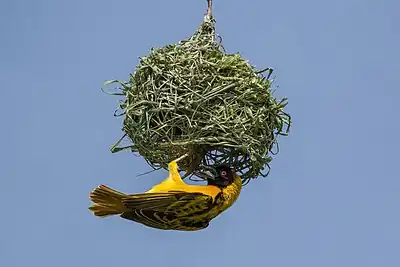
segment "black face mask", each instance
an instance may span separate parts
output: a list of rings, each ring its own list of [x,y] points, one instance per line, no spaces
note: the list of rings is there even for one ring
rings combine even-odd
[[[228,185],[232,183],[233,181],[233,170],[227,165],[220,165],[216,167],[215,168],[215,172],[213,176],[207,178],[208,184],[209,185],[214,185],[219,187],[223,187]]]

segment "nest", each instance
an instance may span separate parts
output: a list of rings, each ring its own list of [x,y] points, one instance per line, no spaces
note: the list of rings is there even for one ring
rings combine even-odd
[[[169,162],[187,153],[189,156],[180,162],[180,170],[186,172],[185,176],[194,175],[199,177],[216,164],[226,163],[235,168],[245,182],[260,176],[267,176],[272,156],[277,153],[277,136],[287,135],[290,127],[290,115],[283,110],[287,103],[287,99],[278,100],[274,98],[271,79],[272,69],[257,70],[238,54],[229,54],[225,52],[220,39],[215,33],[215,20],[208,16],[194,34],[188,39],[177,44],[151,50],[148,56],[140,58],[140,63],[127,81],[112,80],[106,83],[119,83],[117,95],[123,96],[115,115],[124,117],[123,127],[124,135],[112,148],[112,152],[128,149],[139,154],[155,169],[162,168],[166,169]],[[130,141],[129,145],[121,147],[121,141],[126,137]]]

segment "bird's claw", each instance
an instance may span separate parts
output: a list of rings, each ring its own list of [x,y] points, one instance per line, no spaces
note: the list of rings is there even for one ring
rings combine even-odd
[[[187,153],[182,156],[170,162],[168,165],[169,170],[177,170],[178,168],[177,162],[178,162],[185,158],[190,154]]]

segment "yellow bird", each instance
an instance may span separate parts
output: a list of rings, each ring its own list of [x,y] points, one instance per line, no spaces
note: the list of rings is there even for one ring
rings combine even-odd
[[[177,163],[182,157],[168,164],[169,175],[164,181],[144,193],[128,195],[117,191],[103,185],[98,186],[90,194],[90,199],[94,204],[88,208],[93,212],[95,216],[102,217],[113,215],[120,215],[120,217],[154,228],[165,230],[195,231],[207,228],[211,220],[230,207],[238,199],[242,186],[242,182],[240,176],[236,175],[235,171],[226,165],[222,165],[215,168],[216,176],[207,176],[207,185],[189,185],[183,182],[179,173]]]

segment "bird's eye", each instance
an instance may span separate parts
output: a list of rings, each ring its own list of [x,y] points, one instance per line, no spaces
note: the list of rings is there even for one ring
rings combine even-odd
[[[227,174],[227,171],[221,171],[221,175],[224,176],[228,175]]]

